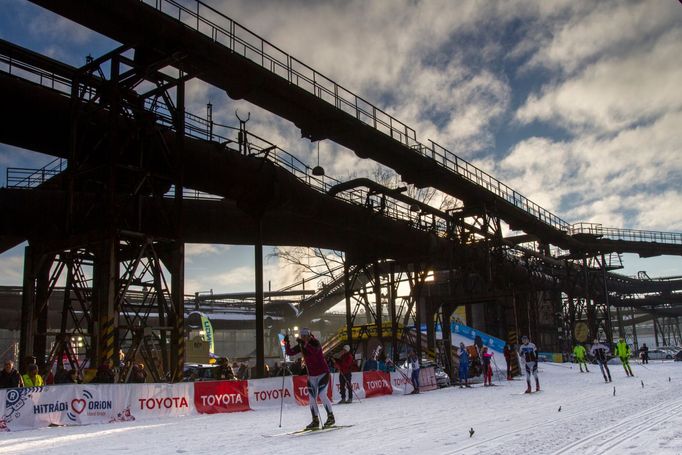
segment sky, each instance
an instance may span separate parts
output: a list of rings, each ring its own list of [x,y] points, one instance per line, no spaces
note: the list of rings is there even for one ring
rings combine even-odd
[[[682,232],[682,162],[679,158],[682,141],[682,65],[678,64],[682,49],[682,4],[677,1],[500,1],[496,2],[417,0],[368,1],[356,0],[318,1],[233,0],[206,2],[329,78],[370,101],[414,129],[420,141],[434,140],[570,223],[591,222],[610,227]],[[73,65],[82,65],[87,55],[97,56],[115,47],[117,43],[22,0],[0,0],[0,37]],[[318,146],[300,138],[300,131],[292,124],[246,102],[230,100],[224,92],[194,80],[188,85],[188,111],[203,115],[209,101],[213,106],[214,120],[236,126],[235,110],[251,114],[248,129],[315,165]],[[186,291],[236,292],[253,289],[253,250],[249,247],[218,245],[190,245],[187,252]],[[329,175],[342,179],[371,174],[376,165],[329,141],[319,143],[320,162]],[[642,260],[626,254],[624,274],[647,270],[651,276],[682,275],[681,259],[672,257]],[[6,167],[42,167],[51,158],[0,145],[0,182],[4,187]],[[21,284],[21,247],[0,255],[0,284]],[[295,272],[269,257],[266,261],[265,279],[275,289],[290,283]]]
[[[590,365],[590,373],[580,373],[575,365],[542,362],[539,367],[540,393],[523,394],[527,383],[521,378],[511,381],[504,380],[505,359],[499,358],[494,362],[493,387],[483,387],[479,375],[472,388],[449,387],[413,395],[400,395],[401,389],[409,391],[410,386],[397,386],[392,395],[355,399],[351,405],[333,405],[336,425],[350,425],[343,429],[295,436],[283,434],[301,429],[310,422],[311,416],[308,406],[291,404],[291,391],[282,405],[275,399],[251,411],[162,418],[150,410],[139,410],[138,401],[148,397],[184,396],[180,383],[164,389],[150,385],[130,384],[133,405],[130,410],[136,421],[74,426],[70,425],[2,433],[3,454],[72,453],[76,444],[100,453],[143,453],[147,455],[220,453],[248,453],[254,455],[281,453],[333,453],[410,455],[416,453],[445,455],[508,454],[544,454],[679,455],[682,451],[682,400],[678,394],[682,378],[680,362],[651,361],[648,365],[631,365],[635,377],[626,377],[620,364],[609,365],[612,383],[605,383],[596,365]],[[250,394],[292,389],[277,377],[248,382]],[[106,386],[89,384],[81,386],[60,385],[51,389],[73,387],[75,392],[61,392],[63,397],[83,396],[80,391]],[[218,389],[214,383],[204,383],[205,388],[212,386],[217,398],[230,399],[227,388]],[[192,396],[206,397],[209,393],[189,389],[188,405],[193,406]],[[362,384],[359,373],[353,373],[352,382]],[[173,408],[159,410],[166,413],[188,411]]]

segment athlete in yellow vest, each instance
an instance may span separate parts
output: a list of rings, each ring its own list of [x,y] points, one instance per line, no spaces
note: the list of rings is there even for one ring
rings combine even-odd
[[[581,374],[583,371],[582,366],[585,365],[585,372],[589,372],[586,361],[586,349],[579,343],[574,347],[573,351],[575,362],[579,364]]]
[[[631,354],[630,346],[628,346],[623,338],[619,338],[619,340],[615,348],[615,354],[619,357],[621,361],[627,376],[634,376],[630,367],[629,362],[629,358]]]

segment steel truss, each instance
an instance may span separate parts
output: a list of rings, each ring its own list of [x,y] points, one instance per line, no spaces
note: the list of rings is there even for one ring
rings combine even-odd
[[[120,369],[119,380],[127,381],[131,362],[144,361],[154,381],[182,379],[184,359],[184,247],[180,223],[182,212],[182,163],[180,159],[184,135],[184,83],[190,77],[181,71],[175,78],[158,71],[172,62],[181,68],[181,56],[151,58],[136,52],[134,58],[128,57],[132,50],[123,46],[96,59],[88,58],[86,65],[79,69],[71,81],[71,125],[69,158],[66,170],[52,181],[69,196],[64,220],[66,237],[57,239],[45,232],[38,238],[31,238],[27,249],[22,320],[21,359],[34,354],[41,366],[47,367],[67,361],[78,369],[93,368],[110,360]],[[66,281],[60,328],[52,348],[47,356],[47,299],[60,278]],[[155,213],[173,227],[175,239],[156,239],[139,230],[142,223],[141,200],[150,196],[155,202]],[[85,137],[80,128],[95,114],[109,117],[109,127],[99,138]],[[176,131],[176,144],[159,142],[158,123],[165,123]],[[152,161],[165,164],[169,178],[148,172],[147,165]],[[163,209],[162,198],[173,187],[175,196],[173,214]],[[82,343],[77,356],[70,342],[72,338]],[[119,350],[125,351],[126,364],[120,364]],[[82,194],[93,195],[83,199]]]

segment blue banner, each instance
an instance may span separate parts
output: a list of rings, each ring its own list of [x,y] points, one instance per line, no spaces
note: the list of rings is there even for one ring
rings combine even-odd
[[[502,352],[506,343],[507,342],[483,332],[460,323],[451,322],[451,333],[464,337],[471,340],[473,344],[477,336],[481,338],[483,346],[486,346],[497,351]],[[438,323],[435,328],[436,332],[441,332],[441,327]],[[422,332],[426,332],[426,324],[421,325]]]

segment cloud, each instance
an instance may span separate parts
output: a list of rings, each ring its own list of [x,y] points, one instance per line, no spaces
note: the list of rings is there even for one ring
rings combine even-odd
[[[21,285],[23,278],[23,271],[24,259],[23,255],[14,255],[2,254],[0,257],[0,285],[7,286],[14,286]]]
[[[664,209],[672,204],[665,199],[677,200],[678,182],[682,180],[682,163],[679,159],[679,145],[682,141],[682,131],[677,126],[682,124],[682,111],[665,115],[649,125],[624,130],[613,137],[579,136],[572,140],[558,141],[548,138],[533,137],[518,143],[506,157],[495,165],[494,173],[506,183],[536,202],[572,223],[582,221],[596,222],[611,227],[670,230],[679,229],[682,219],[680,211]]]
[[[542,66],[565,73],[571,73],[590,63],[607,55],[621,58],[631,53],[635,49],[645,46],[648,40],[653,39],[667,30],[673,29],[682,16],[680,9],[674,2],[661,2],[655,5],[632,1],[604,1],[597,3],[577,2],[571,14],[554,17],[551,37],[532,57],[530,65]]]
[[[216,255],[226,253],[231,249],[230,245],[202,244],[185,244],[185,261],[191,263],[195,258],[197,259],[203,256],[212,255]]]
[[[678,28],[668,31],[646,46],[641,46],[626,55],[614,57],[603,55],[594,63],[588,65],[573,77],[547,85],[540,94],[531,94],[516,114],[518,120],[526,124],[537,120],[550,123],[576,134],[584,132],[612,133],[646,123],[668,112],[680,110],[682,106],[682,92],[679,88],[679,82],[682,78],[682,67],[677,63],[682,52],[682,31]]]

